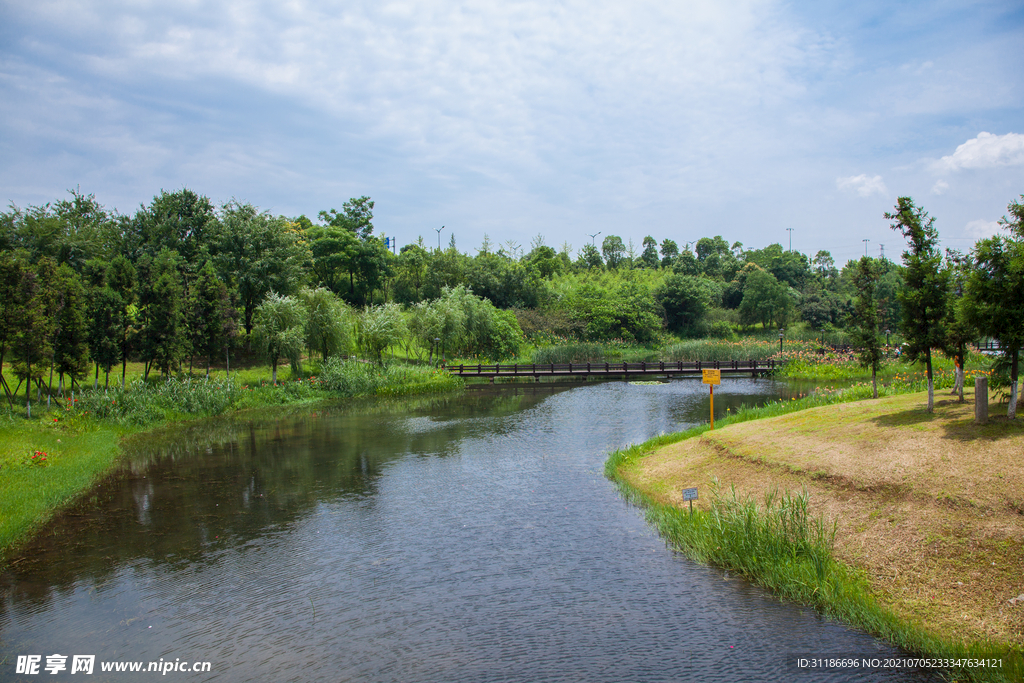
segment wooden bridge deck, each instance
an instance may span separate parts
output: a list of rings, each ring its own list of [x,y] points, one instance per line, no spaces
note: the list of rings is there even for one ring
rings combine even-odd
[[[704,369],[719,369],[722,375],[748,375],[756,377],[773,373],[782,364],[774,360],[750,361],[660,361],[629,363],[506,364],[448,365],[445,369],[452,374],[465,378],[478,377],[493,379],[504,377],[556,377],[575,376],[598,377],[649,376],[701,376]]]

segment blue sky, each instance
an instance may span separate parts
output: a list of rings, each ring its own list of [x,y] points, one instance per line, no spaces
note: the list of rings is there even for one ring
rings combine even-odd
[[[23,206],[54,201],[76,185],[111,208],[130,213],[162,189],[194,188],[218,204],[236,198],[288,217],[341,206],[348,197],[370,195],[376,202],[376,229],[407,243],[422,235],[429,245],[454,233],[460,249],[474,253],[486,232],[494,243],[529,244],[538,234],[554,247],[568,241],[575,251],[599,231],[639,243],[645,235],[685,242],[716,234],[754,248],[777,242],[808,253],[829,248],[839,263],[869,251],[895,257],[904,245],[881,215],[908,194],[933,215],[945,245],[966,249],[996,229],[995,222],[1024,190],[1024,9],[1019,2],[655,2],[312,2],[103,0],[0,2],[0,199]]]

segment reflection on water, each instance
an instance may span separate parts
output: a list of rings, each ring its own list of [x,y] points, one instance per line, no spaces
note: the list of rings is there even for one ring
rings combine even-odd
[[[785,668],[786,653],[876,655],[887,648],[794,606],[781,604],[748,585],[670,552],[601,474],[609,450],[707,419],[707,388],[692,379],[651,386],[622,383],[477,389],[457,396],[286,410],[169,429],[133,443],[126,468],[34,542],[2,576],[0,610],[0,678],[14,677],[12,663],[18,654],[96,654],[97,661],[181,659],[212,661],[213,673],[193,680],[584,680],[913,680],[906,673],[808,674]],[[790,388],[767,380],[726,380],[716,395],[716,412],[788,395]]]

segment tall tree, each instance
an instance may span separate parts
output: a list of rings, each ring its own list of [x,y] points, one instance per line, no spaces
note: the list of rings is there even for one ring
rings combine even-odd
[[[1015,201],[1008,206],[1010,218],[1003,217],[1000,223],[1010,230],[1010,237],[998,236],[978,241],[973,251],[975,266],[966,284],[964,306],[967,319],[984,334],[998,340],[1002,351],[1010,365],[1010,403],[1008,409],[1008,419],[1015,419],[1019,394],[1018,389],[1020,350],[1024,343],[1024,273],[1024,203]]]
[[[13,406],[14,393],[3,374],[4,362],[10,360],[8,354],[14,346],[19,332],[20,318],[23,314],[24,300],[23,280],[27,277],[28,265],[23,252],[19,254],[9,250],[0,251],[0,382],[8,399],[9,405]]]
[[[179,271],[179,255],[172,250],[163,249],[154,260],[146,256],[139,264],[140,295],[139,300],[140,318],[139,345],[145,364],[144,377],[148,378],[149,371],[155,367],[166,376],[177,366],[187,349],[187,338],[184,320],[185,301],[183,284]]]
[[[233,201],[221,207],[220,223],[215,241],[216,247],[215,263],[226,284],[237,293],[238,302],[243,311],[243,326],[247,335],[252,331],[254,311],[272,290],[283,296],[298,291],[304,282],[302,266],[309,259],[309,252],[302,240],[299,225],[257,210],[254,206]]]
[[[950,275],[950,288],[947,294],[947,305],[946,318],[947,340],[946,349],[953,357],[956,365],[954,386],[952,394],[957,395],[960,403],[964,402],[964,388],[965,366],[968,344],[977,339],[978,331],[969,319],[964,299],[966,283],[971,274],[972,266],[971,260],[957,250],[947,250],[946,254]]]
[[[58,268],[55,285],[56,313],[54,322],[53,355],[53,368],[59,375],[59,387],[63,392],[65,375],[69,376],[73,386],[75,381],[80,381],[88,370],[89,362],[88,329],[86,318],[86,300],[84,288],[79,278],[69,265],[63,264]]]
[[[661,245],[660,252],[662,256],[661,264],[663,268],[671,268],[679,254],[679,249],[677,244],[675,241],[666,238]]]
[[[859,349],[859,361],[862,366],[871,370],[872,378],[873,397],[878,399],[877,374],[880,369],[883,356],[878,331],[877,320],[878,314],[875,296],[878,274],[873,259],[866,256],[860,258],[854,276],[854,283],[857,294],[854,306],[854,339]]]
[[[603,240],[602,246],[602,250],[604,261],[608,268],[613,270],[618,268],[623,265],[626,257],[626,248],[620,236],[610,235]]]
[[[31,403],[31,385],[34,380],[41,386],[43,364],[52,358],[52,334],[53,330],[52,307],[52,286],[56,270],[54,261],[47,256],[34,267],[21,268],[21,276],[15,296],[18,305],[15,315],[15,335],[12,349],[15,359],[14,372],[26,385],[26,407]]]
[[[100,368],[105,371],[105,389],[109,384],[109,376],[111,368],[120,361],[124,328],[123,320],[125,307],[121,296],[112,288],[105,285],[91,288],[89,300],[88,340],[90,354],[96,365],[94,388],[98,385],[98,376]]]
[[[899,296],[902,307],[901,328],[907,344],[907,357],[912,361],[923,361],[926,366],[928,389],[927,412],[934,412],[934,382],[931,349],[944,348],[946,340],[945,320],[948,273],[942,266],[942,256],[938,247],[938,233],[934,226],[934,220],[909,197],[899,197],[894,212],[885,212],[885,218],[892,221],[891,228],[902,234],[908,240],[908,249],[903,252],[905,287]]]
[[[212,359],[220,357],[221,353],[227,350],[236,332],[236,324],[237,312],[232,304],[228,289],[217,273],[211,261],[207,260],[199,271],[190,293],[187,319],[192,351],[206,358],[206,375],[208,379]]]
[[[640,257],[640,261],[645,268],[656,269],[661,264],[658,255],[658,246],[656,241],[653,237],[648,235],[642,240],[643,251]]]
[[[138,311],[134,304],[138,299],[138,278],[135,266],[122,254],[112,260],[106,270],[106,286],[116,295],[120,308],[112,320],[119,325],[118,339],[119,355],[122,365],[121,385],[123,390],[126,380],[126,367],[129,355],[132,351],[137,331],[136,327]],[[108,303],[114,300],[106,297]]]

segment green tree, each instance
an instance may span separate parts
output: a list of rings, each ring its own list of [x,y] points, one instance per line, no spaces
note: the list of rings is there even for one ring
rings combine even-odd
[[[253,326],[253,346],[260,356],[272,364],[272,383],[277,385],[277,368],[281,358],[287,358],[294,370],[299,370],[304,341],[305,311],[300,301],[295,297],[279,295],[271,291],[255,311]]]
[[[906,286],[899,296],[902,307],[902,330],[907,346],[906,356],[912,361],[925,361],[928,386],[927,412],[934,411],[934,383],[932,361],[932,348],[944,348],[946,339],[945,321],[948,274],[942,267],[942,257],[938,247],[938,233],[934,226],[934,220],[909,197],[899,197],[894,212],[885,212],[885,218],[893,221],[891,227],[908,239],[908,249],[903,252]]]
[[[626,257],[626,249],[621,237],[614,235],[609,235],[603,240],[602,247],[602,251],[604,262],[610,270],[614,270],[624,265],[624,261]]]
[[[73,385],[84,377],[89,365],[88,326],[86,320],[86,302],[84,288],[75,271],[67,264],[62,264],[57,271],[54,295],[56,302],[56,313],[54,321],[53,354],[53,369],[59,374],[59,387],[63,393],[65,375],[69,376]]]
[[[643,250],[639,260],[643,267],[651,269],[656,269],[660,264],[660,260],[658,256],[658,246],[656,241],[653,237],[648,235],[642,241]]]
[[[20,277],[15,294],[16,308],[14,318],[14,334],[12,350],[15,361],[13,369],[16,376],[26,384],[26,407],[30,412],[31,394],[31,385],[34,380],[40,389],[44,362],[52,358],[53,310],[52,293],[56,270],[55,263],[50,257],[44,257],[34,268],[27,266],[20,269]]]
[[[576,264],[577,269],[600,269],[605,265],[600,252],[593,244],[585,244],[580,250]]]
[[[222,352],[227,353],[237,328],[237,312],[232,303],[227,287],[218,274],[211,261],[207,260],[197,275],[190,294],[187,318],[191,352],[206,358],[206,375],[208,379],[212,358],[219,357]],[[192,363],[190,358],[190,373]]]
[[[109,375],[111,368],[121,360],[121,342],[124,331],[123,319],[125,306],[121,297],[113,288],[104,285],[92,287],[89,296],[88,342],[90,354],[96,365],[96,374],[94,382],[94,388],[98,387],[98,377],[101,367],[105,374],[105,387],[109,386]]]
[[[167,377],[179,363],[188,349],[188,342],[185,324],[185,300],[183,283],[179,270],[179,255],[171,249],[163,249],[155,258],[145,257],[139,262],[139,306],[140,328],[138,334],[139,347],[144,363],[144,378],[155,367]]]
[[[302,240],[299,225],[257,210],[254,206],[233,201],[221,207],[220,224],[215,241],[215,263],[220,274],[230,289],[236,293],[238,304],[243,310],[243,326],[247,335],[252,332],[255,309],[272,291],[284,296],[297,291],[304,282],[303,265],[309,258],[309,252]]]
[[[372,224],[374,203],[369,197],[364,196],[357,198],[353,198],[344,203],[341,213],[332,208],[328,211],[320,211],[319,216],[321,222],[328,226],[344,228],[361,239],[368,239],[372,234],[374,228]]]
[[[144,240],[144,251],[155,258],[164,249],[176,252],[181,258],[179,268],[188,281],[208,255],[211,242],[218,229],[218,219],[213,205],[208,198],[186,188],[172,193],[163,191],[155,197],[148,207],[141,207],[136,214],[137,229]]]
[[[119,255],[112,260],[105,272],[106,284],[118,297],[121,307],[115,319],[120,326],[118,337],[119,353],[122,365],[122,373],[121,384],[123,390],[126,382],[126,365],[135,343],[137,316],[138,310],[135,306],[138,296],[138,279],[136,267],[124,255]]]
[[[26,293],[24,280],[29,276],[29,267],[23,252],[18,253],[8,250],[0,251],[0,382],[9,401],[9,405],[13,407],[14,394],[3,374],[4,362],[10,360],[8,353],[14,347],[19,331],[20,321],[26,303],[23,298]]]
[[[704,319],[710,304],[710,294],[703,279],[678,273],[674,273],[668,277],[656,293],[655,298],[664,310],[667,327],[671,330],[678,332],[694,328]]]
[[[877,374],[881,367],[883,356],[877,326],[878,313],[875,296],[878,275],[873,259],[865,256],[860,259],[854,278],[854,282],[857,292],[857,297],[855,301],[853,318],[855,322],[854,340],[859,349],[859,360],[862,367],[871,369],[873,394],[874,398],[878,398],[877,381]]]
[[[996,236],[978,241],[973,250],[974,268],[967,280],[963,302],[965,319],[982,333],[998,340],[1010,367],[1010,401],[1008,409],[1008,419],[1015,419],[1019,394],[1018,390],[1020,350],[1024,343],[1024,273],[1024,202],[1013,201],[1008,207],[1010,218],[1003,217],[1000,223],[1010,230],[1010,237]]]
[[[679,254],[679,249],[677,244],[675,241],[666,238],[662,243],[660,250],[662,258],[661,264],[663,268],[671,268]]]
[[[406,324],[400,308],[397,304],[390,303],[365,309],[359,320],[359,338],[360,346],[373,358],[379,363],[383,363],[383,354],[386,349],[400,342],[406,333]]]
[[[786,287],[777,280],[774,275],[759,268],[747,274],[743,287],[743,296],[739,308],[740,317],[745,326],[760,322],[765,329],[769,325],[784,325],[793,306]]]
[[[299,298],[306,310],[306,322],[304,330],[306,348],[319,352],[323,360],[334,355],[348,353],[351,336],[349,321],[350,317],[348,307],[334,294],[326,288],[318,288],[313,290],[305,289],[300,291]]]

